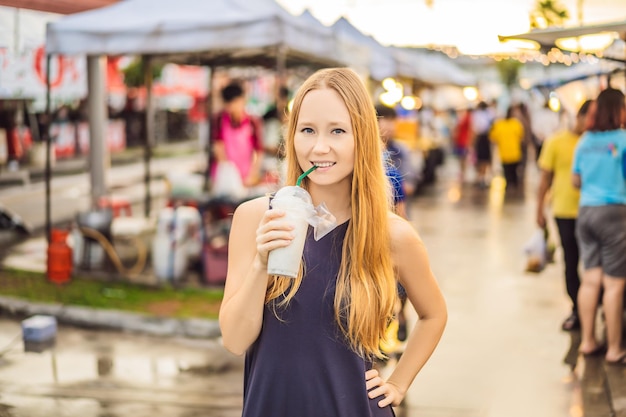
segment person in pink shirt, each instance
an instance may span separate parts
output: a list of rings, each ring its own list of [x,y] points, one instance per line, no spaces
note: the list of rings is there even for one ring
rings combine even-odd
[[[211,124],[211,166],[213,175],[216,164],[220,161],[229,161],[233,162],[241,176],[242,183],[248,187],[256,185],[261,181],[261,166],[263,151],[263,136],[262,121],[258,118],[247,113],[245,108],[246,100],[243,89],[239,83],[233,82],[222,89],[221,93],[225,108],[215,116]]]

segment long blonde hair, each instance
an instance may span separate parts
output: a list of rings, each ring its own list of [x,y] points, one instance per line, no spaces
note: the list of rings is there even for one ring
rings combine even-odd
[[[355,158],[351,190],[351,218],[343,245],[340,269],[337,279],[334,304],[336,321],[351,348],[363,357],[383,357],[379,346],[392,315],[397,292],[391,253],[388,221],[389,201],[388,194],[389,182],[384,171],[382,159],[382,143],[380,138],[375,109],[363,82],[353,70],[346,68],[331,68],[317,71],[303,83],[295,96],[288,123],[285,140],[287,167],[286,184],[295,184],[297,179],[303,172],[297,161],[294,143],[297,123],[302,102],[308,92],[320,89],[332,89],[340,95],[349,111],[355,142]],[[271,277],[266,298],[267,304],[284,295],[278,305],[287,305],[299,288],[302,278],[302,274],[296,279]],[[306,177],[301,184],[305,189],[309,185]]]

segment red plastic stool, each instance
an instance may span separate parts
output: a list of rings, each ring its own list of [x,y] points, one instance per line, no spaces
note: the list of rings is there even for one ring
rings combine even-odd
[[[113,217],[118,217],[123,213],[128,217],[132,217],[131,203],[124,197],[110,197],[104,196],[99,198],[98,203],[98,208],[111,208],[113,213]]]

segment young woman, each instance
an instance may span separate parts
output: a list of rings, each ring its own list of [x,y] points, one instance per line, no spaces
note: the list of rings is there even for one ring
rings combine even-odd
[[[585,355],[595,355],[604,353],[604,347],[596,339],[595,324],[599,297],[602,289],[602,305],[605,317],[607,343],[605,357],[608,364],[626,366],[626,351],[622,346],[622,333],[623,301],[626,282],[626,187],[624,160],[626,153],[626,104],[624,95],[620,90],[609,88],[601,92],[590,110],[591,125],[578,142],[574,154],[572,183],[580,189],[580,205],[576,230],[584,266],[581,285],[578,294],[578,304],[581,327],[581,338],[580,351]]]
[[[301,86],[295,97],[286,135],[287,184],[295,185],[297,177],[315,165],[319,166],[301,184],[311,195],[315,206],[324,202],[337,219],[338,227],[316,242],[310,227],[305,242],[302,273],[295,279],[267,276],[268,253],[273,249],[289,245],[293,238],[293,227],[284,217],[285,211],[269,208],[269,199],[264,197],[242,203],[234,214],[229,245],[228,275],[220,315],[220,323],[224,346],[235,354],[246,354],[243,416],[302,417],[334,416],[339,417],[393,416],[392,407],[400,404],[414,378],[432,354],[441,337],[447,318],[445,302],[430,267],[426,249],[412,226],[391,211],[390,192],[381,157],[382,151],[374,106],[363,83],[354,71],[344,68],[319,70]],[[392,315],[397,296],[396,279],[404,287],[420,318],[409,336],[405,351],[389,378],[385,380],[372,367],[373,360],[381,355],[379,346]]]

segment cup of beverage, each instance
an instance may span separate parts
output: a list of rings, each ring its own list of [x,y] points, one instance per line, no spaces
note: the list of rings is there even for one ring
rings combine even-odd
[[[280,209],[285,211],[285,219],[293,224],[294,228],[293,232],[294,238],[288,246],[277,248],[271,251],[268,258],[268,274],[286,277],[295,278],[298,276],[302,259],[303,250],[309,223],[308,218],[314,214],[314,208],[310,194],[304,189],[298,186],[287,186],[280,189],[275,195],[271,203],[272,208]]]

